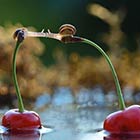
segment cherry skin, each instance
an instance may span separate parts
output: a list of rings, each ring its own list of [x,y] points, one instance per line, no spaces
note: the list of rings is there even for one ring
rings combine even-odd
[[[104,124],[104,130],[106,130],[112,134],[114,133],[115,134],[125,134],[129,133],[130,135],[130,133],[135,134],[140,134],[140,106],[138,105],[133,105],[123,110],[115,112],[111,114],[105,119]]]
[[[37,129],[41,128],[41,123],[39,115],[35,112],[33,111],[29,111],[25,110],[24,112],[19,112],[19,110],[17,109],[12,109],[8,111],[4,114],[4,115],[2,119],[2,125],[7,128],[11,131],[27,131],[25,130],[29,131],[29,130],[33,131]]]

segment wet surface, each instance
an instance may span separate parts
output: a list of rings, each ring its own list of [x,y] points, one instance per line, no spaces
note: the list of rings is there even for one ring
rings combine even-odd
[[[103,129],[103,122],[107,116],[109,114],[117,110],[118,110],[116,102],[117,102],[117,98],[115,92],[116,91],[111,91],[107,93],[109,94],[104,94],[103,90],[99,87],[92,89],[81,88],[78,92],[78,93],[74,95],[70,89],[66,87],[62,87],[55,90],[53,96],[48,93],[44,93],[36,99],[36,100],[33,106],[35,107],[31,110],[33,110],[37,112],[40,116],[44,128],[36,132],[37,133],[27,134],[22,133],[20,134],[14,134],[6,131],[4,127],[0,127],[1,139],[4,140],[117,140],[121,140],[121,138],[116,138],[108,136]],[[125,90],[124,88],[124,93],[130,91],[125,98],[127,102],[132,102],[132,97],[131,90],[127,88]],[[0,109],[0,118],[2,118],[2,115],[10,108],[7,107]],[[133,140],[137,140],[135,137]],[[131,138],[128,139],[131,140]]]
[[[103,139],[103,135],[105,135],[102,131],[103,125],[103,121],[107,115],[115,109],[103,107],[80,107],[76,105],[70,104],[63,106],[54,106],[52,105],[45,109],[40,112],[39,112],[42,122],[44,126],[52,128],[52,132],[48,133],[42,135],[42,140],[57,140],[55,139],[64,140],[92,140],[96,138],[101,140]]]
[[[139,140],[140,139],[140,135],[136,136],[130,136],[132,137],[126,136],[114,136],[108,135],[110,134],[103,130],[103,122],[107,115],[111,113],[112,112],[116,111],[116,108],[101,106],[96,106],[88,107],[90,106],[84,107],[79,106],[76,104],[66,104],[62,106],[57,106],[51,105],[39,111],[38,111],[40,115],[42,122],[45,127],[51,128],[51,131],[49,131],[41,136],[41,140],[89,140],[135,140]]]
[[[103,107],[79,107],[78,105],[72,104],[67,104],[59,106],[54,106],[54,103],[43,108],[37,109],[34,111],[38,112],[41,118],[44,128],[37,133],[28,135],[26,134],[13,134],[9,132],[8,131],[7,133],[5,128],[1,127],[0,131],[1,135],[1,139],[6,140],[22,140],[31,140],[29,139],[36,140],[63,140],[89,140],[95,138],[102,140],[103,139],[102,126],[103,121],[106,116],[111,112],[113,112],[114,109]],[[1,110],[1,116],[5,111],[4,109],[2,112]]]

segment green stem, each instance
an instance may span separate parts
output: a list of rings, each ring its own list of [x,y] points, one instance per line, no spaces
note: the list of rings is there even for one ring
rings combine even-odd
[[[18,101],[18,106],[19,112],[24,112],[24,107],[22,99],[20,92],[18,83],[16,73],[16,56],[18,51],[20,47],[20,43],[22,42],[17,41],[16,44],[13,56],[12,63],[12,72],[14,84],[16,91],[16,93]]]
[[[90,45],[96,48],[105,58],[108,63],[112,73],[115,83],[117,91],[118,97],[120,108],[120,109],[124,110],[125,108],[125,104],[124,100],[120,86],[118,78],[114,67],[110,59],[106,53],[102,50],[102,48],[93,42],[87,39],[83,38],[82,37],[82,42]]]

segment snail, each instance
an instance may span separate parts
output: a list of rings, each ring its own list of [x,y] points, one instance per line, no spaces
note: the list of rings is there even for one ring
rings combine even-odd
[[[69,24],[66,24],[62,25],[59,29],[59,33],[57,34],[58,36],[57,35],[58,38],[57,39],[64,43],[71,43],[80,42],[83,40],[81,38],[74,36],[76,32],[76,29],[73,25]]]
[[[59,34],[65,36],[71,36],[75,35],[76,31],[76,29],[73,25],[69,24],[66,24],[62,25],[59,29]]]
[[[14,32],[13,37],[14,39],[19,41],[20,42],[21,42],[25,39],[27,30],[26,28],[20,28],[18,29]]]

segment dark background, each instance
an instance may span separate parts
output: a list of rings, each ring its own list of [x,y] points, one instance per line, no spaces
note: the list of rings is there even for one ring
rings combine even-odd
[[[0,25],[4,26],[7,24],[13,24],[20,23],[26,27],[31,26],[35,27],[39,31],[43,29],[49,29],[53,32],[57,32],[60,26],[65,23],[70,23],[76,26],[77,30],[77,35],[85,37],[97,42],[104,47],[105,51],[109,51],[109,47],[100,39],[99,34],[110,31],[110,29],[108,24],[102,20],[88,13],[88,5],[96,3],[100,4],[108,9],[112,12],[118,11],[123,9],[125,11],[125,15],[124,19],[121,24],[121,30],[126,34],[128,43],[126,43],[130,45],[125,46],[131,51],[137,50],[138,46],[134,37],[138,36],[140,29],[140,15],[139,17],[140,9],[140,1],[136,0],[135,1],[129,0],[58,0],[60,1],[54,0],[23,0],[25,1],[17,0],[11,0],[13,1],[5,0],[0,0]],[[61,44],[57,41],[44,39],[40,39],[45,43],[46,47],[46,51],[41,57],[45,64],[51,64],[55,62],[52,56],[52,53],[56,47],[61,46],[66,46]],[[83,45],[79,44],[80,45],[71,44],[70,47],[61,47],[63,51],[67,54],[73,52],[78,52],[81,56],[88,55],[97,55],[97,52],[93,49],[89,47],[87,50]]]

